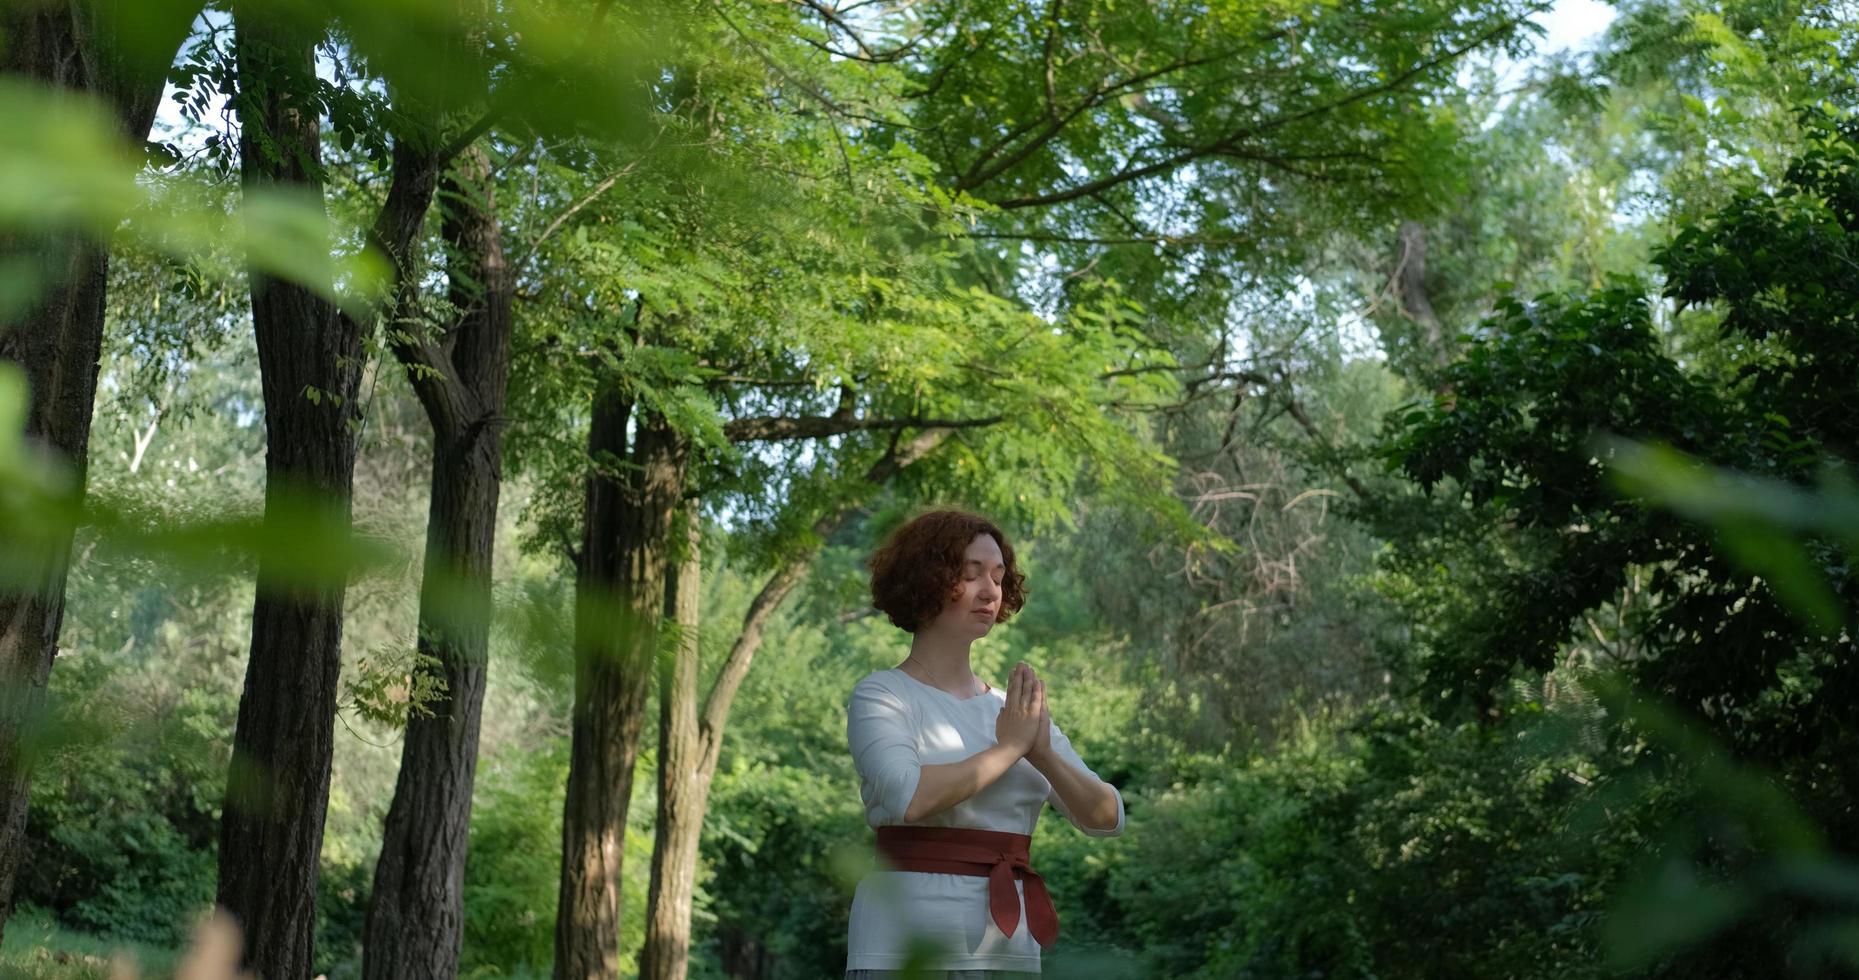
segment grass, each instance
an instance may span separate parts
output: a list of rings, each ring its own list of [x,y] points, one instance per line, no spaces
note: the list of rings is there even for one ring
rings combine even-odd
[[[4,941],[0,943],[0,980],[111,980],[111,958],[118,953],[127,957],[140,969],[141,980],[157,980],[171,975],[178,955],[176,951],[110,939],[72,930],[59,925],[49,914],[28,905],[18,909],[6,924]]]

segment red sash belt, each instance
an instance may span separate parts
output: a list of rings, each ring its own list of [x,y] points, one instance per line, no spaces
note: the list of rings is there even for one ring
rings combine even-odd
[[[1047,886],[1029,864],[1030,835],[965,828],[886,826],[877,828],[877,854],[896,870],[987,877],[991,918],[1003,934],[1011,936],[1019,924],[1020,902],[1012,883],[1015,878],[1023,880],[1028,930],[1041,947],[1050,947],[1056,940],[1060,925]]]

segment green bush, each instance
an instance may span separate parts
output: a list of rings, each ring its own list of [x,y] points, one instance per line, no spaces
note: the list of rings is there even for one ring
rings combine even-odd
[[[331,860],[326,845],[318,879],[315,950],[318,972],[329,980],[356,980],[360,977],[369,894],[374,867],[373,862],[349,863]]]
[[[723,975],[726,942],[765,952],[775,966],[770,980],[810,980],[844,973],[847,920],[860,856],[869,852],[869,840],[855,784],[845,784],[833,773],[744,763],[718,773],[701,849],[711,877],[700,889],[696,931],[711,938],[699,951],[704,964],[693,963],[693,978]]]
[[[223,785],[226,751],[219,739],[233,706],[211,690],[173,690],[158,679],[159,670],[93,653],[61,660],[51,688],[54,739],[31,784],[28,811],[28,851],[22,862],[16,897],[51,911],[65,926],[165,946],[177,945],[211,905],[215,891],[218,790]]]
[[[1313,735],[1200,784],[1168,789],[1132,812],[1128,846],[1114,850],[1103,894],[1114,906],[1095,912],[1097,922],[1117,923],[1116,941],[1144,950],[1146,975],[1215,978],[1422,978],[1448,976],[1598,977],[1597,932],[1602,897],[1640,844],[1634,825],[1623,820],[1579,841],[1570,833],[1588,798],[1585,784],[1566,775],[1578,760],[1510,750],[1522,726],[1503,731],[1442,727],[1417,715],[1388,710],[1371,713],[1338,731]]]
[[[486,767],[477,790],[470,830],[465,883],[465,932],[460,973],[480,976],[491,965],[545,973],[553,960],[553,933],[559,874],[562,787],[568,774],[565,745],[529,755],[507,756]]]
[[[460,970],[467,977],[548,975],[553,963],[555,915],[559,889],[562,814],[570,750],[566,740],[557,740],[534,752],[508,752],[487,761],[480,770],[471,822],[464,888],[465,928]],[[653,838],[650,823],[654,804],[649,790],[656,777],[649,758],[642,757],[635,776],[636,793],[629,814],[623,870],[621,946],[622,971],[630,970],[642,945]]]

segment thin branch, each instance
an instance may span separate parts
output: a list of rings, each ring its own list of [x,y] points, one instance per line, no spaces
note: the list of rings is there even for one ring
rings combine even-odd
[[[840,12],[816,0],[799,0],[802,4],[820,14],[823,19],[846,35],[858,47],[858,52],[846,52],[810,38],[802,37],[803,42],[836,56],[872,64],[889,64],[900,60],[921,44],[928,37],[927,33],[910,39],[894,48],[880,52],[868,45],[858,31],[843,19]]]
[[[1012,130],[976,158],[967,171],[957,179],[954,186],[959,190],[971,190],[1013,168],[1051,141],[1077,116],[1101,104],[1111,96],[1131,86],[1139,85],[1171,73],[1220,60],[1230,55],[1229,51],[1212,55],[1175,62],[1094,90],[1065,113],[1046,118],[1036,116]],[[1043,121],[1040,131],[1011,154],[996,160],[996,156],[1021,137],[1032,131]]]
[[[921,87],[904,93],[906,99],[920,99],[929,97],[938,92],[956,68],[986,48],[986,41],[996,32],[991,28],[966,51],[935,69]]]
[[[1069,202],[1129,182],[1176,169],[1195,160],[1218,153],[1244,153],[1242,142],[1263,133],[1322,114],[1336,111],[1363,100],[1397,90],[1423,72],[1447,63],[1513,29],[1520,20],[1512,18],[1458,47],[1453,48],[1435,58],[1420,62],[1382,83],[1352,92],[1341,98],[1236,130],[1211,142],[1189,147],[1178,153],[1142,166],[1125,169],[1101,178],[1047,193],[990,202],[1000,209],[1007,210]]]
[[[1287,392],[1284,396],[1288,411],[1294,419],[1327,453],[1331,448],[1326,437],[1317,429],[1296,400]],[[1339,466],[1336,475],[1360,498],[1366,500],[1370,498],[1370,493],[1362,483]]]
[[[879,60],[873,51],[864,41],[861,35],[841,18],[837,11],[826,5],[815,0],[801,0],[802,4],[820,14],[823,20],[840,29],[858,47],[860,60],[876,62]]]
[[[699,727],[699,772],[709,773],[714,771],[733,698],[750,668],[770,617],[804,577],[821,545],[852,515],[863,497],[857,494],[843,497],[812,525],[812,545],[792,556],[776,570],[751,603],[741,629],[706,698]],[[863,474],[862,481],[866,490],[878,489],[907,467],[932,452],[953,434],[954,429],[932,429],[901,445],[896,442]]]
[[[1191,379],[1184,383],[1184,388],[1190,396],[1203,387],[1217,381],[1232,380],[1263,387],[1272,384],[1270,377],[1260,373],[1241,369],[1210,372],[1203,376]]]
[[[603,180],[578,201],[558,215],[530,245],[524,260],[519,266],[525,265],[528,258],[534,256],[545,242],[570,218],[589,205],[637,167],[651,151],[663,132],[662,128],[653,138],[652,142],[640,156]]]
[[[1118,238],[1059,234],[1029,231],[981,232],[959,232],[959,237],[979,239],[1012,240],[1071,244],[1104,245],[1108,246],[1141,244],[1177,246],[1225,246],[1246,244],[1251,240],[1238,238],[1212,238],[1196,236],[1181,236],[1161,234]]]
[[[760,387],[814,387],[817,381],[807,378],[777,378],[732,374],[709,375],[705,380],[708,385],[717,386],[732,384]]]
[[[961,429],[987,427],[1001,422],[1004,418],[998,415],[971,419],[908,418],[856,418],[837,416],[760,417],[732,420],[724,424],[724,433],[732,442],[767,441],[825,437],[857,431],[892,430],[907,428]]]
[[[1059,115],[1056,94],[1054,57],[1062,0],[1052,0],[1047,14],[1048,28],[1045,35],[1043,55],[1045,98],[1049,118],[1057,119]]]
[[[722,8],[716,0],[712,0],[711,7],[716,14],[765,66],[817,101],[831,113],[842,118],[851,114],[848,110],[842,107],[822,90],[783,67],[762,49]],[[832,132],[843,164],[845,180],[848,188],[854,188],[856,183],[848,150],[839,126],[829,121],[829,128]]]
[[[778,63],[769,55],[732,19],[724,12],[720,4],[712,0],[711,8],[764,65],[808,94],[835,115],[846,115],[845,110],[821,90],[796,76]]]

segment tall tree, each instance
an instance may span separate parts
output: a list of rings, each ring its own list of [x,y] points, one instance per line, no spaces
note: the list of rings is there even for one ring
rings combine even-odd
[[[396,292],[385,344],[402,364],[430,422],[434,438],[427,554],[421,593],[415,687],[434,696],[410,717],[371,894],[365,940],[364,975],[374,978],[455,976],[463,933],[463,878],[479,741],[491,604],[491,559],[501,483],[506,394],[509,386],[515,277],[504,250],[504,226],[495,202],[495,169],[483,148],[508,131],[539,138],[561,128],[597,144],[644,116],[629,58],[613,58],[613,48],[637,37],[630,25],[609,24],[610,3],[556,13],[541,6],[460,0],[427,13],[432,51],[409,58],[387,31],[374,32],[368,59],[386,64],[396,87],[388,125],[395,129],[390,187],[370,244],[395,267]],[[435,314],[422,293],[419,230],[441,173],[447,174],[439,189],[450,295]],[[610,94],[595,107],[563,98],[563,92],[593,87]],[[676,16],[655,19],[655,28],[675,33]],[[363,8],[348,11],[347,19],[365,24],[372,13]]]
[[[45,0],[7,4],[0,14],[0,73],[101,100],[113,114],[121,135],[137,144],[147,138],[168,70],[200,4],[169,0],[145,4],[110,0]],[[104,322],[108,243],[90,234],[69,232],[0,241],[0,254],[29,260],[38,276],[39,296],[0,325],[0,358],[23,367],[30,389],[25,434],[62,458],[76,478],[71,492],[82,497]],[[10,916],[14,883],[22,851],[31,758],[22,740],[41,707],[63,619],[67,565],[72,538],[67,529],[38,554],[26,588],[0,593],[0,931]]]
[[[635,398],[612,379],[597,390],[587,449],[596,469],[587,481],[584,531],[576,572],[574,701],[568,786],[564,807],[561,887],[557,914],[555,976],[560,980],[597,980],[619,975],[620,874],[626,821],[667,584],[675,519],[682,506],[688,443],[660,414],[645,406],[634,421]]]
[[[640,978],[684,977],[688,969],[690,910],[695,877],[696,845],[709,779],[696,757],[702,752],[695,703],[700,655],[701,511],[695,506],[685,507],[686,538],[667,592],[665,616],[676,626],[676,634],[658,664],[659,746],[657,818],[648,897],[646,936],[640,959]]]
[[[415,318],[399,318],[389,340],[428,416],[434,436],[427,546],[419,615],[419,671],[436,679],[435,696],[407,721],[401,763],[369,901],[363,975],[372,978],[454,977],[463,935],[463,881],[467,831],[475,775],[491,607],[491,564],[502,469],[501,436],[509,366],[512,317],[511,273],[505,260],[488,159],[474,146],[455,163],[441,190],[450,289],[449,320],[434,336]],[[430,194],[431,157],[403,144],[396,146],[396,189]],[[416,276],[399,276],[403,297],[420,291]]]
[[[299,977],[311,974],[316,886],[333,747],[345,581],[292,582],[294,555],[275,552],[260,557],[249,660],[238,716],[219,839],[218,903],[232,914],[246,934],[245,959],[260,977]],[[251,274],[251,307],[261,370],[267,434],[265,520],[279,536],[309,532],[337,542],[347,537],[359,417],[358,387],[363,365],[363,327],[322,293],[254,270]],[[276,187],[295,188],[320,201],[325,187],[313,51],[325,26],[303,12],[261,3],[241,3],[234,8],[241,183],[248,192]]]
[[[700,657],[697,641],[702,622],[697,593],[699,583],[698,532],[694,527],[667,603],[667,613],[680,627],[676,644],[665,652],[659,669],[660,737],[656,834],[649,885],[646,937],[640,960],[640,980],[682,980],[688,974],[692,908],[700,838],[733,698],[748,674],[772,616],[805,576],[818,547],[852,514],[861,497],[855,493],[842,498],[812,524],[810,540],[781,561],[752,600],[740,628],[701,705],[697,701]],[[865,471],[862,482],[867,493],[883,487],[892,477],[945,442],[956,430],[930,429],[906,441],[899,440]]]
[[[1686,759],[1699,748],[1646,748],[1646,731],[1659,728],[1771,774],[1750,780],[1778,800],[1792,795],[1801,806],[1725,806],[1722,776],[1685,781],[1677,800],[1659,800],[1680,843],[1659,854],[1665,878],[1710,882],[1713,891],[1756,879],[1765,860],[1798,861],[1822,846],[1847,854],[1855,837],[1854,779],[1838,761],[1852,754],[1859,675],[1850,625],[1859,607],[1850,551],[1829,535],[1804,542],[1770,531],[1758,513],[1817,533],[1812,500],[1798,488],[1851,470],[1859,437],[1852,415],[1825,395],[1859,386],[1859,318],[1850,284],[1859,244],[1859,124],[1816,111],[1802,114],[1810,137],[1778,183],[1747,181],[1713,214],[1683,223],[1655,255],[1663,298],[1624,278],[1600,289],[1503,304],[1481,327],[1480,340],[1445,373],[1453,392],[1391,414],[1383,447],[1387,460],[1426,490],[1429,500],[1382,504],[1392,582],[1423,608],[1406,666],[1432,713],[1463,716],[1469,708],[1486,724],[1520,706],[1514,682],[1557,672],[1578,685],[1602,670],[1627,683],[1607,712],[1636,722],[1608,745],[1636,766]],[[1646,942],[1649,975],[1755,977],[1802,960],[1814,905],[1782,889],[1688,936],[1697,948],[1668,956],[1682,940]],[[1612,485],[1605,464],[1634,457],[1600,434],[1663,443],[1728,470],[1761,475],[1773,483],[1689,474],[1689,465],[1639,456],[1637,471],[1667,486],[1686,485],[1682,509],[1716,519],[1714,530],[1647,506],[1642,484]],[[1669,915],[1678,896],[1712,901],[1683,886],[1658,892],[1656,916]],[[1690,332],[1700,340],[1675,353],[1670,334]],[[1463,586],[1467,569],[1484,570],[1476,590]]]
[[[448,693],[430,723],[414,723],[389,829],[381,870],[386,887],[369,923],[387,975],[455,972],[464,833],[475,767],[491,527],[499,486],[500,407],[506,388],[511,297],[485,158],[472,147],[484,133],[513,120],[542,136],[561,126],[591,138],[635,108],[635,85],[615,68],[599,25],[609,6],[559,15],[545,5],[240,3],[234,10],[239,163],[246,191],[284,185],[321,206],[328,177],[319,136],[325,119],[344,144],[379,160],[393,154],[393,180],[366,236],[364,251],[388,271],[389,290],[330,299],[303,286],[252,272],[253,313],[266,403],[268,536],[275,541],[308,529],[336,542],[348,538],[363,343],[384,313],[394,318],[387,344],[404,363],[436,430],[432,538],[422,598],[422,644]],[[261,555],[252,644],[221,831],[219,898],[247,929],[249,957],[261,975],[301,975],[309,970],[318,850],[327,798],[343,603],[341,576],[290,577],[300,555],[276,551]],[[437,337],[424,329],[415,252],[438,179],[453,162],[441,238],[448,242],[453,323]],[[353,67],[382,83],[378,88],[325,81],[315,73],[314,52],[321,47],[345,75]],[[593,85],[613,96],[594,107],[561,99],[566,84]],[[307,250],[327,257],[329,242],[306,242]]]

